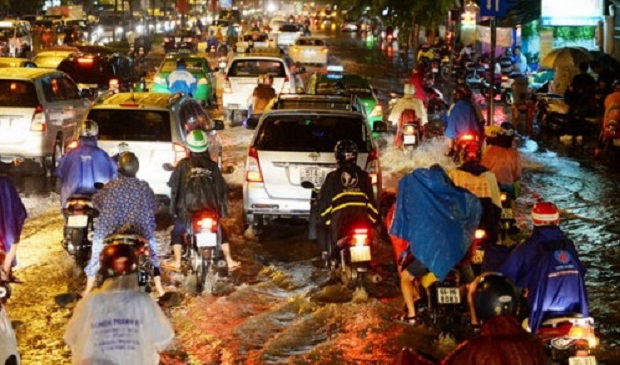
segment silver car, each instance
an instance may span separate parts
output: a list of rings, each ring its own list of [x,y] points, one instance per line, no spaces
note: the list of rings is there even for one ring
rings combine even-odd
[[[296,110],[274,110],[263,114],[255,131],[247,156],[245,180],[243,184],[244,212],[246,224],[259,226],[270,220],[280,217],[287,218],[297,217],[308,218],[310,211],[310,191],[300,186],[303,181],[312,182],[316,187],[320,187],[326,175],[337,167],[333,149],[339,140],[349,139],[357,144],[359,152],[357,164],[371,175],[374,193],[379,196],[381,185],[381,170],[378,155],[378,149],[372,139],[372,133],[365,118],[361,113],[335,110],[300,109]]]
[[[71,78],[59,71],[33,68],[5,68],[0,70],[0,158],[3,162],[10,163],[17,159],[27,159],[40,158],[43,166],[51,170],[63,152],[63,147],[73,134],[77,124],[85,114],[88,109],[90,101],[84,98]]]
[[[144,93],[118,93],[97,100],[84,118],[93,120],[98,124],[99,130],[98,145],[112,156],[128,150],[135,153],[140,162],[138,177],[147,182],[161,201],[167,203],[170,196],[170,188],[167,184],[171,173],[171,167],[189,154],[184,142],[188,131],[197,128],[206,130],[210,138],[210,157],[221,166],[222,156],[222,146],[220,137],[217,131],[223,129],[223,122],[219,120],[211,120],[206,111],[200,106],[199,102],[184,94]]]

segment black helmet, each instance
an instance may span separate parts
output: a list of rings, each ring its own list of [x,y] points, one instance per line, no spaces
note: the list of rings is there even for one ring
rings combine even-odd
[[[185,59],[181,58],[178,58],[176,61],[176,66],[179,67],[186,67],[186,63]]]
[[[357,160],[358,152],[357,146],[354,141],[348,140],[341,140],[337,142],[334,150],[336,159],[339,164],[355,164]]]
[[[473,300],[476,314],[479,320],[484,321],[499,315],[510,315],[515,316],[517,312],[519,300],[519,294],[515,287],[509,279],[498,273],[490,273],[481,277],[474,290]]]
[[[102,275],[107,278],[112,277],[131,274],[136,272],[138,264],[138,256],[135,251],[136,248],[132,245],[126,244],[109,244],[104,247],[100,255],[101,271]]]
[[[133,152],[125,152],[120,155],[118,162],[118,173],[124,176],[129,177],[136,177],[137,173],[139,169],[139,163],[138,159]]]

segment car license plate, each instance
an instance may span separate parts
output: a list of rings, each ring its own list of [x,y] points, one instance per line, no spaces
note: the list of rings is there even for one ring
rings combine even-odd
[[[70,215],[72,216],[68,216],[67,227],[72,228],[83,228],[87,226],[88,220],[88,216],[86,215]]]
[[[412,135],[403,135],[403,144],[408,145],[412,145],[416,144],[417,140],[417,136],[414,134]]]
[[[509,220],[514,219],[514,217],[513,212],[511,208],[503,208],[501,212],[501,219]]]
[[[484,250],[480,249],[476,249],[472,258],[472,263],[475,264],[482,264],[484,257]]]
[[[317,167],[308,167],[300,169],[300,182],[307,181],[313,183],[315,187],[320,187],[324,181],[325,175],[325,171]]]
[[[438,287],[437,292],[438,304],[458,304],[461,302],[459,288],[451,287]]]
[[[206,247],[215,247],[217,244],[217,237],[216,233],[210,232],[206,232],[204,233],[200,233],[196,234],[196,242],[197,246],[201,248]]]
[[[619,147],[620,145],[620,139],[613,139],[613,145],[617,147]]]
[[[569,358],[569,365],[596,365],[597,363],[595,356],[574,356]]]

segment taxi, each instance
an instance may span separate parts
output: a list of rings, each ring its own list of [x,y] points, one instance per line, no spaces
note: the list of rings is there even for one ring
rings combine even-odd
[[[167,80],[170,73],[176,70],[177,59],[181,58],[185,60],[188,72],[192,73],[197,80],[197,87],[196,92],[192,96],[194,99],[200,101],[203,106],[208,105],[215,105],[217,101],[216,92],[216,78],[208,62],[205,58],[195,54],[185,53],[180,53],[176,54],[168,54],[160,66],[154,78],[153,92],[158,93],[170,93],[169,86]]]
[[[365,77],[356,74],[344,73],[342,66],[333,65],[327,66],[327,73],[316,73],[311,76],[305,93],[312,94],[321,94],[325,95],[336,94],[351,94],[356,95],[363,105],[372,131],[375,123],[383,121],[383,109],[376,95],[376,90]]]

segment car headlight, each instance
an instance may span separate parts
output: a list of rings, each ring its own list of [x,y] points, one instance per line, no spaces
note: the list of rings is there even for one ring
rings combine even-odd
[[[139,33],[143,33],[144,31],[144,26],[140,24],[141,25],[137,25],[136,28],[136,32]]]
[[[116,29],[116,33],[118,33],[122,34],[124,32],[123,27],[117,27]]]
[[[98,26],[96,30],[96,32],[99,36],[100,35],[103,33],[103,28],[102,26]]]

